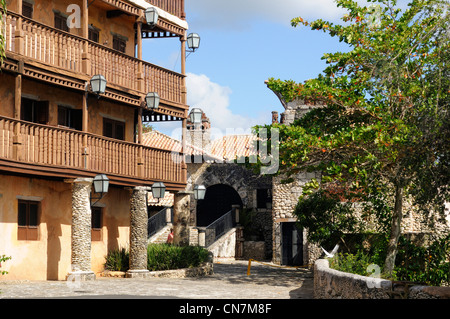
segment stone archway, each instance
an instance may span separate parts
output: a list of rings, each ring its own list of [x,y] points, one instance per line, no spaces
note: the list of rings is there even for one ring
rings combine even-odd
[[[223,184],[216,184],[211,186],[207,187],[205,198],[206,199],[198,201],[197,206],[197,226],[207,226],[226,213],[232,209],[232,205],[237,205],[244,206],[241,198],[237,191],[233,187]]]

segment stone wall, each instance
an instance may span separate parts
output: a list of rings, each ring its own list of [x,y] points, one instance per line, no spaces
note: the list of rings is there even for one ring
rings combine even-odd
[[[265,249],[266,253],[266,259],[271,258],[272,252],[272,208],[261,209],[257,208],[257,189],[272,189],[272,176],[256,174],[240,165],[229,163],[188,163],[188,169],[187,190],[193,189],[193,186],[202,184],[206,187],[221,184],[231,186],[239,195],[243,204],[243,208],[254,212],[252,223],[260,230],[263,235],[263,239],[266,243]],[[191,211],[189,224],[196,227],[196,220],[197,202],[192,196],[190,209]]]
[[[450,287],[411,286],[404,292],[404,286],[398,285],[391,281],[379,278],[367,277],[343,272],[329,268],[328,260],[324,259],[320,259],[315,262],[314,269],[314,299],[393,299],[403,298],[414,299],[450,299]]]
[[[266,259],[265,248],[265,242],[263,241],[245,241],[243,244],[243,256],[242,258],[246,260],[251,259],[257,260],[258,261],[262,261]]]
[[[272,261],[277,264],[281,264],[281,243],[282,245],[281,223],[286,222],[296,222],[297,219],[293,212],[300,196],[301,196],[303,186],[313,178],[319,178],[315,173],[305,173],[298,173],[294,181],[291,183],[286,184],[282,183],[284,176],[279,176],[273,177],[272,193],[273,209],[272,217],[273,219],[273,241],[273,252]],[[307,242],[307,230],[303,229],[303,260],[305,265],[311,263],[320,256],[317,247]]]

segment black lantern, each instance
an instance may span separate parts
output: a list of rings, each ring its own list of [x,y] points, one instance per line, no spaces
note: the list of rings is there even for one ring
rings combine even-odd
[[[154,7],[150,7],[145,10],[145,17],[148,25],[152,27],[156,25],[158,21],[159,15],[157,9]]]
[[[153,197],[156,198],[164,198],[165,194],[166,187],[165,187],[164,183],[160,182],[155,182],[152,186],[151,188]]]
[[[202,110],[198,108],[194,108],[189,115],[191,123],[196,124],[200,124],[202,120],[202,116],[203,112]]]
[[[204,185],[195,185],[194,190],[194,199],[199,200],[203,200],[205,198],[206,188]]]
[[[196,33],[190,33],[187,37],[187,45],[189,49],[193,52],[197,49],[199,48],[200,42],[200,36]]]
[[[146,101],[147,108],[151,109],[152,110],[156,109],[159,107],[160,99],[159,95],[155,92],[151,92],[147,94],[145,99]]]
[[[90,81],[91,89],[93,93],[98,95],[101,94],[105,93],[106,89],[106,86],[107,82],[104,76],[99,74],[97,74],[92,77]]]

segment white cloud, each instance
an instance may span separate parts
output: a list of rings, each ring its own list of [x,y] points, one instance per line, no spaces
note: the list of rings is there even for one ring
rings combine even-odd
[[[218,134],[224,134],[241,131],[250,133],[251,126],[264,123],[264,119],[260,116],[255,118],[251,118],[238,114],[233,113],[229,106],[229,98],[232,93],[230,88],[213,82],[204,74],[199,75],[188,72],[186,81],[187,89],[187,101],[191,108],[196,107],[202,109],[210,120],[212,129]]]
[[[280,0],[276,2],[269,0],[229,0],[225,1],[207,0],[189,0],[188,9],[191,12],[189,18],[190,23],[203,27],[216,28],[240,29],[248,27],[251,20],[256,19],[263,19],[278,23],[289,25],[291,19],[300,16],[309,19],[315,19],[319,18],[331,20],[336,20],[345,13],[342,8],[337,8],[336,4],[334,0]]]

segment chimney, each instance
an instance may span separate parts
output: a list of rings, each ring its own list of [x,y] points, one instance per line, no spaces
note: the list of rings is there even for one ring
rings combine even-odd
[[[276,111],[272,111],[272,124],[279,123],[278,120],[278,112]]]

